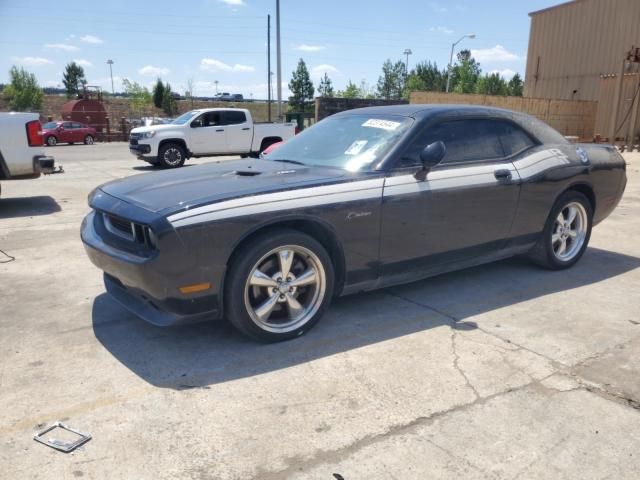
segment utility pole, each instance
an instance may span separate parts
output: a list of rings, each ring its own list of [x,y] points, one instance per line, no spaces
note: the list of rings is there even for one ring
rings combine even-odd
[[[214,80],[215,87],[216,91],[216,96],[218,93],[218,86],[219,82],[218,80]]]
[[[277,59],[277,91],[278,113],[278,118],[281,122],[282,118],[282,82],[281,59],[281,47],[280,24],[280,0],[276,0],[276,37]]]
[[[403,54],[406,55],[406,67],[405,76],[408,76],[409,70],[409,55],[411,55],[413,53],[411,49],[409,48],[408,48],[404,50]]]
[[[270,34],[270,14],[268,14],[267,19],[267,57],[268,82],[267,86],[268,92],[268,121],[271,122],[271,103],[272,99],[271,94],[271,57],[270,53],[271,49]]]
[[[113,75],[112,70],[112,66],[114,63],[112,59],[108,59],[106,63],[109,65],[110,70],[110,74],[112,90],[112,95],[116,94],[115,93],[114,90]]]

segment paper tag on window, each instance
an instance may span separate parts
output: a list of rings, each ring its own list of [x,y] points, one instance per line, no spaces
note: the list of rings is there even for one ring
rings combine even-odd
[[[358,141],[354,141],[344,153],[346,155],[357,155],[361,152],[363,148],[368,142],[367,140],[356,140]]]
[[[396,130],[401,124],[400,122],[390,121],[391,120],[374,119],[370,119],[361,125],[365,127],[377,128],[392,131]]]

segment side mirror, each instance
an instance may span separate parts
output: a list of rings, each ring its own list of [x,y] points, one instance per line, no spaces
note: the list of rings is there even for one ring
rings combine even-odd
[[[202,121],[201,119],[197,119],[193,121],[192,121],[190,125],[192,129],[193,128],[197,128],[202,127]]]
[[[422,164],[422,169],[416,173],[415,178],[421,181],[424,181],[429,170],[440,163],[446,153],[446,145],[441,141],[437,141],[430,144],[420,152],[420,160]]]

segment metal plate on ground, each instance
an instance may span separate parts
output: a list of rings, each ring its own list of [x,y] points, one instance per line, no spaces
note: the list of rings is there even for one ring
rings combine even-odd
[[[90,434],[84,433],[81,432],[60,422],[57,422],[33,436],[34,440],[57,450],[67,453],[71,452],[88,441],[92,438]],[[51,432],[58,432],[58,435],[63,435],[70,438],[56,438],[46,434],[51,434]]]

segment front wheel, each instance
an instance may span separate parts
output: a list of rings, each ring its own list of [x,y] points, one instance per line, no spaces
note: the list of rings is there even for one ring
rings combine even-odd
[[[87,135],[84,140],[84,142],[86,145],[90,145],[94,144],[94,137],[91,135]]]
[[[283,229],[253,240],[239,252],[229,271],[225,287],[225,306],[227,317],[238,330],[255,339],[268,342],[282,341],[302,335],[317,323],[327,308],[333,295],[334,281],[334,269],[330,258],[323,246],[312,237],[297,231]]]
[[[57,143],[57,138],[54,136],[49,136],[46,140],[47,145],[50,146],[55,146]]]
[[[580,259],[587,247],[591,235],[593,211],[591,204],[584,195],[576,191],[568,191],[559,197],[552,209],[548,218],[542,235],[530,253],[530,257],[533,261],[546,268],[556,270],[568,268],[572,266]]]
[[[161,146],[158,155],[158,164],[164,168],[176,168],[180,167],[184,164],[186,157],[186,152],[180,145],[171,143]]]

